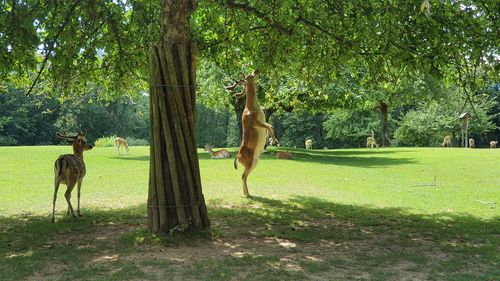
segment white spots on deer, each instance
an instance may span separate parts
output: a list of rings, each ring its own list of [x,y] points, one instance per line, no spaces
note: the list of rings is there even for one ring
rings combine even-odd
[[[67,187],[66,191],[64,195],[68,206],[67,213],[69,215],[76,216],[71,202],[71,194],[76,184],[77,186],[77,215],[81,217],[80,206],[81,188],[83,179],[86,174],[86,169],[83,157],[83,151],[92,150],[93,146],[88,144],[84,134],[81,132],[74,136],[68,136],[65,134],[57,133],[56,136],[73,144],[73,154],[68,154],[62,155],[55,161],[54,170],[55,177],[54,180],[54,191],[53,200],[52,217],[51,221],[55,223],[55,205],[57,198],[57,193],[61,183],[66,185]]]

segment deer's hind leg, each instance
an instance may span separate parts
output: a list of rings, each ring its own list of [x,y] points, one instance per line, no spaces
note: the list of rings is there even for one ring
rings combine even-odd
[[[245,170],[243,174],[242,173],[243,190],[244,194],[246,197],[250,197],[251,196],[249,193],[247,183],[247,179],[249,175],[255,168],[258,162],[258,158],[250,158],[252,159],[248,159],[244,166],[245,166]]]
[[[83,178],[79,178],[77,182],[77,215],[80,216],[81,216],[80,209],[80,201],[81,193],[81,189]]]
[[[57,195],[60,184],[60,180],[57,176],[55,177],[54,186],[53,204],[52,213],[52,217],[51,222],[54,223],[55,221],[55,204],[57,199]]]
[[[75,216],[74,210],[71,203],[71,193],[74,188],[76,181],[75,179],[72,179],[67,182],[67,187],[66,191],[64,195],[68,205],[67,215],[71,214],[74,218]]]
[[[249,190],[248,192],[247,180],[248,176],[251,172],[253,169],[253,158],[247,159],[242,160],[244,159],[239,158],[239,161],[243,164],[244,168],[245,168],[243,173],[242,176],[243,192],[246,197],[250,197]]]

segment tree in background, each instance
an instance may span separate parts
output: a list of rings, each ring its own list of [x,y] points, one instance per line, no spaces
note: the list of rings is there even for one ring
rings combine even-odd
[[[59,115],[59,103],[55,100],[49,97],[42,95],[36,95],[26,96],[24,91],[15,88],[10,86],[0,88],[0,145],[36,145],[53,143],[54,139],[55,123]]]
[[[475,139],[478,145],[485,144],[489,141],[486,135],[496,129],[496,125],[493,121],[500,113],[500,112],[491,113],[493,108],[497,106],[497,101],[486,96],[475,102],[473,109],[470,104],[463,108],[463,101],[457,88],[447,89],[449,95],[444,98],[431,101],[427,103],[421,103],[417,108],[406,113],[400,122],[400,125],[396,131],[395,136],[398,145],[403,146],[438,146],[442,142],[444,135],[451,135],[455,144],[460,143],[459,138],[461,134],[462,123],[458,118],[462,109],[466,112],[470,112],[473,116],[469,124],[469,136]]]
[[[64,102],[59,102],[56,97],[52,97],[48,95],[26,95],[25,91],[6,86],[0,93],[0,145],[39,145],[60,143],[55,136],[55,131],[66,132],[77,132],[81,130],[86,131],[88,140],[92,142],[101,137],[117,135],[145,140],[149,140],[149,96],[140,96],[134,99],[124,97],[118,100],[107,101],[96,99],[95,95],[88,94],[65,99]]]
[[[355,110],[339,109],[331,112],[330,114],[323,124],[327,139],[332,139],[338,148],[349,148],[353,147],[357,148],[366,146],[366,138],[371,135],[371,131],[378,131],[380,124],[377,114],[371,110]],[[378,143],[381,139],[376,138]]]

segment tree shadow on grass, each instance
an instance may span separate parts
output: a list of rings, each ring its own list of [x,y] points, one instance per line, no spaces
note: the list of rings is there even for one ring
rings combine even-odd
[[[148,161],[150,160],[150,156],[140,156],[122,155],[115,155],[117,156],[108,157],[109,159],[118,160],[125,160],[142,161]]]
[[[405,157],[396,158],[392,157],[384,157],[387,155],[398,153],[404,151],[384,150],[369,150],[337,151],[327,151],[315,150],[309,151],[301,149],[296,149],[292,150],[286,149],[273,149],[264,156],[275,160],[274,153],[277,151],[290,151],[292,154],[293,161],[311,162],[316,163],[336,165],[370,168],[376,168],[381,167],[398,165],[413,164],[417,163],[416,159]],[[408,150],[406,152],[410,152],[413,150]]]
[[[384,157],[385,155],[389,155],[401,152],[412,152],[412,150],[401,151],[385,150],[362,150],[336,151],[328,150],[324,151],[320,150],[315,150],[309,151],[302,149],[285,148],[281,149],[273,148],[260,157],[277,160],[273,154],[277,151],[288,151],[292,152],[293,161],[311,162],[316,163],[357,167],[372,168],[399,165],[414,164],[418,161],[412,158],[394,158]],[[107,158],[115,160],[140,161],[149,161],[150,157],[146,156],[116,155]],[[224,159],[212,159],[207,152],[199,152],[198,155],[199,160],[203,160],[210,159],[216,161],[224,161]],[[231,150],[231,159],[234,159],[237,153],[237,150]]]
[[[141,205],[119,210],[89,210],[80,218],[63,217],[59,214],[57,223],[51,224],[49,216],[22,215],[0,218],[0,280],[151,280],[184,278],[211,280],[228,280],[232,278],[254,280],[315,279],[426,280],[494,280],[499,273],[500,217],[483,220],[467,214],[442,213],[433,215],[411,214],[400,208],[379,208],[338,204],[313,197],[298,196],[285,201],[253,196],[241,205],[226,205],[222,202],[209,202],[208,207],[215,239],[202,235],[194,239],[178,235],[174,247],[168,237],[150,235],[145,230],[145,206]]]

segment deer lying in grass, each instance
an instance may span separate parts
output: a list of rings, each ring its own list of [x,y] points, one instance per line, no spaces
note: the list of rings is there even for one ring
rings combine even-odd
[[[243,165],[245,169],[242,175],[243,191],[245,196],[249,197],[250,195],[248,191],[247,182],[248,175],[255,169],[260,155],[264,149],[266,141],[266,131],[268,132],[273,140],[273,144],[277,144],[278,142],[275,137],[272,126],[266,123],[264,113],[258,103],[256,92],[256,82],[258,75],[258,70],[255,70],[252,74],[248,75],[241,80],[236,81],[234,84],[226,87],[227,90],[232,91],[242,82],[244,83],[244,88],[242,92],[233,96],[239,98],[246,95],[246,101],[245,108],[242,115],[242,129],[243,133],[242,138],[242,142],[234,163],[235,170],[237,167],[237,160]]]
[[[442,144],[440,145],[444,147],[448,146],[446,147],[451,147],[451,137],[450,135],[446,135],[444,138]]]
[[[277,151],[279,152],[276,152],[276,157],[279,159],[283,159],[292,160],[292,157],[290,152],[281,151]]]
[[[496,148],[496,147],[498,143],[498,141],[490,141],[489,145],[490,143],[490,148]]]
[[[213,146],[208,144],[205,144],[205,151],[209,151],[208,152],[211,156],[211,158],[230,158],[231,156],[231,154],[226,149],[222,149],[217,151],[213,151]]]
[[[469,141],[469,148],[475,148],[475,140],[473,138],[469,138],[468,143]]]
[[[127,152],[127,154],[129,150],[127,141],[124,139],[120,137],[116,137],[115,140],[115,147],[118,151],[120,155],[120,147],[123,146]]]
[[[54,190],[52,216],[52,222],[56,222],[54,215],[58,189],[61,183],[66,185],[67,187],[66,191],[64,195],[68,206],[67,214],[75,215],[71,202],[71,193],[74,188],[75,184],[77,184],[77,212],[78,216],[81,216],[80,209],[80,199],[82,182],[86,173],[86,169],[83,157],[83,151],[92,150],[93,146],[88,144],[84,134],[81,132],[74,136],[68,136],[65,134],[57,133],[56,136],[73,144],[73,154],[68,154],[62,155],[55,161],[54,170],[55,177],[54,184]]]
[[[377,148],[380,146],[377,143],[375,138],[374,137],[374,132],[372,129],[371,134],[372,132],[372,136],[367,138],[366,147],[367,148],[371,148],[375,147]]]
[[[305,142],[305,148],[308,150],[312,149],[312,147],[313,141],[311,139],[307,139]]]

